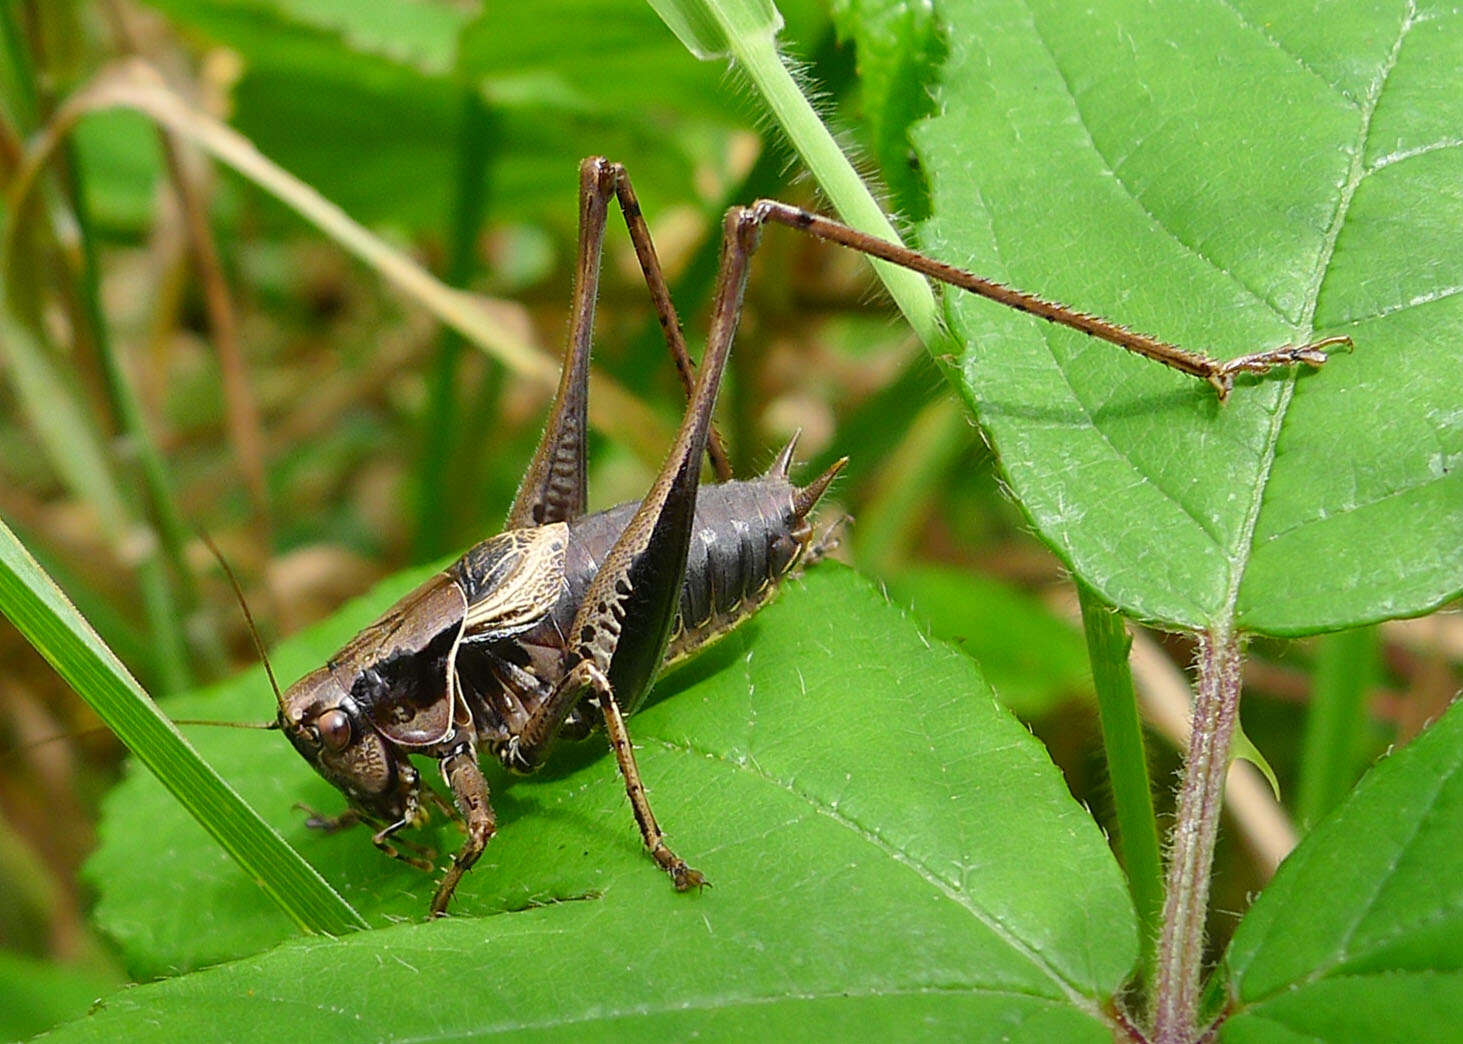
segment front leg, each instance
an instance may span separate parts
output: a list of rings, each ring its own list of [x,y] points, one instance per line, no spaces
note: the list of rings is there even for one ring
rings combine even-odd
[[[413,806],[406,816],[376,831],[372,836],[372,842],[383,854],[426,872],[435,868],[436,850],[393,835],[405,828],[420,825],[425,817],[417,807]],[[348,809],[334,817],[326,816],[302,802],[295,804],[294,809],[306,813],[306,827],[330,835],[371,821],[355,809]]]
[[[411,814],[375,832],[372,836],[372,842],[382,853],[424,872],[431,872],[435,866],[436,852],[432,848],[395,836],[398,831],[421,824],[423,817],[414,810]]]
[[[496,831],[496,818],[489,799],[488,787],[477,761],[475,752],[470,746],[457,749],[441,759],[441,769],[452,793],[454,803],[463,820],[467,837],[437,890],[431,904],[431,917],[443,916],[461,877],[473,866]]]
[[[297,802],[292,809],[296,811],[303,812],[306,816],[305,824],[308,829],[315,830],[327,835],[335,834],[367,821],[357,810],[349,808],[338,815],[332,817],[318,811],[304,802]]]

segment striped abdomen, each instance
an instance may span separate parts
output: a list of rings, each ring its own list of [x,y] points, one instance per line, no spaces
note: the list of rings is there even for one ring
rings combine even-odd
[[[771,474],[757,479],[702,486],[699,490],[679,605],[666,653],[667,663],[683,658],[747,618],[774,594],[778,584],[799,560],[813,533],[807,517],[816,499],[800,505],[801,491],[781,475]],[[632,502],[572,521],[564,576],[570,591],[582,591],[639,505]]]

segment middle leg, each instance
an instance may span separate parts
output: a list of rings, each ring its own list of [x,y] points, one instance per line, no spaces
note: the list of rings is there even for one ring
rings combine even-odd
[[[532,771],[552,742],[570,711],[584,701],[596,706],[603,716],[606,730],[645,846],[657,864],[670,875],[677,890],[682,891],[707,884],[704,875],[689,866],[670,849],[651,809],[621,710],[608,678],[592,661],[582,660],[564,677],[553,693],[531,716],[516,743],[503,754],[505,765],[517,771]]]
[[[677,890],[683,891],[704,886],[708,883],[701,872],[690,867],[666,845],[665,838],[651,809],[620,708],[607,678],[591,663],[581,664],[584,676],[594,693],[589,699],[598,705],[604,716],[606,728],[645,846],[657,864],[670,875]]]

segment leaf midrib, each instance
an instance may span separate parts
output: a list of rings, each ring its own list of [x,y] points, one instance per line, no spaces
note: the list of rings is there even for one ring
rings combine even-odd
[[[687,1012],[711,1012],[776,1006],[784,1003],[799,1004],[847,998],[856,1000],[924,996],[983,996],[1030,1000],[1058,1008],[1062,1002],[1050,997],[1014,990],[952,985],[907,988],[869,989],[840,989],[735,997],[707,997],[696,1001],[653,1004],[596,1012],[591,1014],[478,1026],[459,1034],[392,1038],[394,1044],[439,1044],[443,1041],[477,1038],[480,1034],[584,1025]]]
[[[1347,178],[1340,191],[1334,216],[1324,238],[1305,298],[1301,336],[1308,340],[1315,336],[1314,320],[1320,292],[1357,189],[1368,173],[1365,157],[1373,119],[1389,78],[1396,65],[1404,40],[1417,21],[1416,0],[1407,0],[1406,13],[1389,54],[1378,69],[1374,83],[1360,107],[1360,127]],[[1298,375],[1292,371],[1285,379],[1281,399],[1274,414],[1250,504],[1234,552],[1230,557],[1230,581],[1221,618],[1210,625],[1216,635],[1229,634],[1233,629],[1241,586],[1255,547],[1254,538],[1285,418],[1294,395]]]
[[[1276,304],[1239,279],[1237,275],[1182,239],[1145,204],[1098,145],[1082,107],[1053,49],[1041,30],[1030,0],[1022,0],[1032,34],[1040,45],[1081,126],[1088,146],[1125,195],[1163,236],[1231,282],[1249,298],[1288,325],[1293,325]],[[1235,575],[1236,552],[1227,549],[1221,534],[1215,531],[1215,520],[1199,513],[1132,460],[1131,455],[1117,445],[1099,423],[1094,412],[1078,393],[1077,386],[1055,350],[1048,327],[1043,326],[1039,334],[1075,403],[1081,408],[1091,429],[1109,449],[1137,478],[1177,508],[1228,564],[1232,579]],[[1239,585],[1235,580],[1226,591],[1227,616],[1232,620]],[[1268,435],[1263,475],[1267,476],[1274,451],[1277,428]],[[992,235],[992,242],[999,260],[1002,252],[998,236]],[[1288,391],[1277,416],[1283,417],[1288,401]],[[1245,536],[1246,542],[1252,534],[1253,519],[1247,519],[1252,531]]]

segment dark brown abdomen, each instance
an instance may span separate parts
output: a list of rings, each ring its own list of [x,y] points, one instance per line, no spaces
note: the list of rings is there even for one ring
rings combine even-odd
[[[736,626],[769,599],[800,556],[811,535],[811,526],[795,509],[796,488],[783,476],[764,476],[756,479],[701,486],[698,495],[677,619],[673,625],[666,655],[667,663],[683,657]],[[564,576],[571,596],[560,603],[576,606],[595,572],[639,505],[631,502],[571,521]]]

